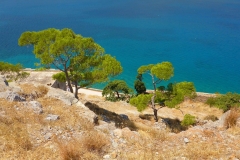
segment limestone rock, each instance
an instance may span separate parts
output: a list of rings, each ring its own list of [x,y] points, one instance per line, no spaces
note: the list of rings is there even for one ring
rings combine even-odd
[[[185,137],[184,140],[185,143],[189,143],[189,139]]]
[[[34,113],[39,114],[43,113],[42,106],[39,102],[35,101],[31,101],[29,102],[25,102],[23,103],[25,107],[32,109]]]
[[[55,121],[59,119],[59,116],[58,115],[48,114],[46,118],[44,119],[50,121]]]
[[[8,100],[12,102],[15,101],[20,101],[18,102],[25,101],[27,100],[23,97],[22,97],[17,93],[13,92],[9,92],[6,98]]]
[[[113,132],[114,136],[118,137],[116,138],[121,138],[122,136],[122,130],[120,129],[115,129]]]
[[[230,110],[226,112],[220,117],[221,118],[217,121],[216,122],[219,128],[225,127],[224,126],[225,120],[230,114],[231,110]]]
[[[110,155],[105,155],[104,154],[103,159],[110,159]]]
[[[0,75],[0,92],[3,92],[7,90],[8,88],[8,83],[4,76]]]
[[[94,123],[94,119],[96,116],[96,114],[83,104],[83,103],[79,101],[75,104],[76,106],[81,108],[81,111],[78,113],[82,116],[80,117],[83,117],[87,119],[92,123]]]
[[[52,85],[51,87],[56,88],[62,89],[62,90],[66,91],[67,87],[65,82],[61,82],[56,80]]]
[[[67,92],[60,89],[57,89],[51,88],[48,92],[46,96],[46,97],[59,99],[60,100],[66,104],[67,105],[72,105],[78,102],[79,101],[75,98],[73,93]]]

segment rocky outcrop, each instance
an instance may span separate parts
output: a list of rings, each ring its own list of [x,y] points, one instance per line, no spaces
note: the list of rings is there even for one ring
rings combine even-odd
[[[55,89],[53,88],[49,90],[46,96],[46,97],[59,99],[60,100],[66,104],[67,105],[72,105],[78,102],[79,101],[75,98],[73,93],[67,92],[60,89]]]
[[[34,113],[39,114],[43,113],[42,106],[38,101],[32,101],[28,102],[23,102],[23,105],[28,108],[33,110]]]
[[[59,116],[58,115],[48,114],[46,118],[44,119],[50,121],[55,121],[59,119]]]
[[[62,89],[62,90],[66,91],[67,87],[66,88],[66,83],[65,82],[61,82],[56,80],[51,87],[56,88]]]
[[[0,75],[0,92],[2,92],[6,91],[9,87],[8,88],[8,83],[4,76]]]
[[[12,91],[7,91],[3,92],[0,92],[0,98],[3,98],[11,102],[16,101],[21,102],[27,100],[25,98],[21,96],[17,93]]]

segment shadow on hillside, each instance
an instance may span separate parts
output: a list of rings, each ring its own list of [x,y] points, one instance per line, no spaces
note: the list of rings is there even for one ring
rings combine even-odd
[[[98,115],[99,120],[102,120],[109,123],[112,122],[114,122],[116,127],[118,128],[122,128],[127,127],[131,130],[136,132],[137,128],[133,122],[129,120],[128,116],[123,114],[117,114],[114,112],[109,111],[100,107],[96,104],[90,102],[86,102],[85,105],[87,107],[97,115]]]
[[[182,131],[188,130],[186,129],[188,128],[181,125],[181,121],[179,119],[175,118],[176,119],[167,118],[163,118],[162,117],[163,123],[164,121],[167,126],[171,131],[171,132],[178,133]]]
[[[162,119],[162,122],[166,124],[167,128],[168,128],[172,131],[170,132],[178,133],[182,131],[188,130],[187,129],[187,128],[181,125],[181,121],[180,120],[176,118],[174,119],[168,118],[158,117],[160,122]],[[138,116],[142,119],[148,120],[150,121],[154,121],[154,117],[153,114],[141,114]]]

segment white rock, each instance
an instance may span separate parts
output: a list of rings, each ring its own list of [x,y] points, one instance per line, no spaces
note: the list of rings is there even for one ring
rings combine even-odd
[[[25,102],[23,103],[25,107],[33,109],[33,112],[37,114],[39,114],[43,113],[42,106],[39,102],[35,101],[31,101],[29,102]]]
[[[185,137],[184,140],[185,143],[189,143],[189,139]]]
[[[60,100],[66,104],[67,105],[72,105],[78,102],[78,99],[75,98],[73,93],[67,92],[60,89],[51,88],[48,92],[46,96],[46,97],[55,98]]]
[[[103,159],[110,159],[110,155],[105,155],[104,154]]]
[[[59,119],[59,116],[58,115],[48,114],[46,118],[44,118],[46,119],[44,120],[55,121]]]

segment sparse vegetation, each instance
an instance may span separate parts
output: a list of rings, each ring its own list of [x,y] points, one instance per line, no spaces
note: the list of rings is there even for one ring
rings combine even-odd
[[[229,93],[221,95],[222,94],[217,94],[217,96],[215,97],[211,97],[207,100],[206,104],[210,105],[211,107],[213,106],[223,110],[225,112],[231,109],[231,107],[240,107],[240,94],[234,93],[229,92]]]
[[[0,64],[0,74],[5,75],[6,75],[7,80],[9,81],[13,81],[13,80],[15,81],[19,79],[23,79],[27,77],[28,75],[29,77],[29,73],[23,71],[23,66],[20,64],[19,63],[15,65],[10,63],[4,62],[1,61]]]
[[[213,121],[213,122],[218,120],[218,118],[214,115],[209,115],[205,117],[204,116],[204,120],[209,120]]]
[[[240,110],[236,108],[232,108],[230,111],[230,112],[225,119],[224,124],[224,126],[228,127],[226,128],[231,128],[236,126],[237,119],[240,117]]]
[[[181,121],[181,125],[187,127],[191,125],[194,125],[196,123],[196,119],[195,116],[189,115],[191,114],[187,114],[183,117],[185,118]]]
[[[127,102],[133,93],[132,89],[128,87],[125,81],[121,80],[114,80],[110,82],[104,87],[104,88],[102,92],[102,96],[106,98],[106,100],[112,101],[115,102],[113,101],[123,100],[127,100]]]

